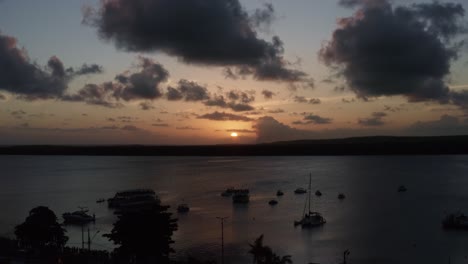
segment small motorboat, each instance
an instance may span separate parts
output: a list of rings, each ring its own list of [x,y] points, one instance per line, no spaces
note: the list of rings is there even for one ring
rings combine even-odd
[[[294,190],[295,194],[303,194],[307,193],[307,190],[303,188],[299,187],[301,188],[297,188],[295,191]]]
[[[338,199],[342,200],[345,199],[346,196],[342,193],[341,192],[338,196]]]
[[[458,213],[453,213],[446,216],[444,220],[442,222],[442,226],[447,229],[468,229],[468,217],[462,213],[460,212],[456,212]]]
[[[398,189],[398,192],[406,192],[407,190],[407,189],[404,185],[400,185]]]
[[[186,213],[190,211],[190,209],[188,205],[188,204],[183,203],[185,204],[181,204],[177,207],[177,211],[180,213]]]
[[[278,196],[283,196],[284,195],[283,191],[279,190],[276,192],[277,197]]]
[[[315,193],[316,196],[322,196],[322,194],[320,190],[317,190]]]
[[[278,204],[278,201],[274,199],[273,199],[268,202],[269,204],[269,205],[273,206]]]
[[[96,200],[96,203],[102,203],[106,201],[107,200],[103,198],[99,198],[101,199]]]

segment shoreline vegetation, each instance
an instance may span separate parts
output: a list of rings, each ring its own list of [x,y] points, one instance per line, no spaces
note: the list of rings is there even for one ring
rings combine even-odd
[[[100,156],[296,156],[319,155],[441,155],[468,154],[468,134],[458,136],[409,137],[378,136],[335,139],[302,140],[255,144],[206,145],[166,145],[80,145],[22,145],[0,146],[0,155],[77,155]]]
[[[177,230],[177,219],[172,217],[172,213],[168,213],[169,206],[157,204],[143,210],[122,212],[118,213],[118,218],[110,234],[102,234],[117,246],[113,251],[101,250],[96,250],[89,248],[70,247],[65,245],[68,239],[66,235],[67,231],[59,222],[54,212],[45,206],[39,206],[32,209],[24,222],[15,227],[15,238],[0,237],[0,263],[55,263],[60,264],[64,263],[79,264],[83,263],[94,264],[102,263],[117,264],[131,263],[140,264],[152,263],[173,264],[217,264],[216,260],[199,260],[190,256],[176,259],[170,255],[176,252],[171,246],[174,242],[172,238],[173,232]],[[270,247],[263,244],[263,233],[253,243],[249,244],[250,250],[244,253],[252,255],[254,264],[293,264],[291,255],[279,256]],[[224,263],[224,255],[221,262]]]

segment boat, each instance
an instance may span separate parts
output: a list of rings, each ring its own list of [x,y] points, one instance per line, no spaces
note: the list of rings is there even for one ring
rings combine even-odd
[[[338,198],[338,199],[342,200],[345,199],[346,196],[342,193],[339,193]]]
[[[301,226],[302,228],[315,227],[320,226],[326,223],[326,221],[324,217],[319,212],[315,212],[311,211],[311,175],[309,175],[308,195],[306,199],[303,212],[302,217],[299,221],[294,221],[294,226],[302,225]],[[307,207],[308,211],[306,213],[306,209]]]
[[[247,189],[241,189],[243,190],[239,190],[233,194],[232,199],[233,203],[248,203],[250,199],[249,194],[249,190]]]
[[[322,194],[320,190],[317,190],[315,193],[316,196],[322,196]]]
[[[303,188],[299,187],[301,188],[297,188],[295,191],[294,190],[295,194],[303,194],[307,193],[307,190]]]
[[[442,222],[442,226],[447,229],[468,229],[468,217],[462,213],[460,212],[456,212],[458,213],[453,213],[446,216],[444,220]]]
[[[284,195],[283,191],[279,190],[276,192],[277,197],[278,196],[283,196]]]
[[[177,207],[177,211],[180,213],[186,213],[190,211],[190,209],[188,205],[188,204],[183,203],[185,204],[181,204]]]
[[[236,194],[241,193],[249,193],[249,190],[247,189],[238,189],[230,187],[221,193],[221,196],[226,197],[230,197]]]
[[[400,185],[398,189],[398,192],[406,192],[407,190],[407,189],[404,185]]]
[[[97,200],[96,199],[96,203],[102,203],[106,201],[104,198],[101,198]]]
[[[278,201],[274,199],[273,199],[268,202],[270,206],[271,204],[273,206],[278,204]]]
[[[221,196],[225,197],[229,197],[233,195],[231,194],[233,194],[235,189],[231,187],[229,188],[228,188],[224,191],[221,193]]]
[[[136,211],[141,210],[152,207],[152,206],[160,204],[160,200],[153,190],[149,189],[134,189],[130,190],[121,191],[116,193],[113,198],[108,198],[108,207],[111,208],[117,209],[121,211]]]
[[[69,212],[63,213],[62,216],[64,220],[65,223],[70,224],[85,224],[91,222],[95,222],[95,215],[93,214],[92,216],[88,214],[87,215],[88,210],[81,206],[79,211]]]

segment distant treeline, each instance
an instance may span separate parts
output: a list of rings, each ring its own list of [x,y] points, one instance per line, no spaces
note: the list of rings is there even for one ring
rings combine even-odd
[[[415,137],[388,137],[384,136],[317,140],[304,140],[257,144],[219,145],[167,146],[133,145],[79,146],[45,145],[0,146],[0,155],[91,155],[114,156],[289,156],[312,155],[435,155],[468,154],[468,136]]]

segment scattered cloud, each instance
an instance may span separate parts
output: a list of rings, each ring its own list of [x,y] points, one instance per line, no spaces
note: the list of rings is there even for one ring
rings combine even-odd
[[[318,98],[311,98],[309,99],[303,96],[296,96],[293,98],[294,102],[300,103],[315,104],[320,104],[321,102],[322,101]]]
[[[220,112],[216,111],[215,112],[202,115],[198,116],[198,119],[205,119],[217,121],[241,121],[246,122],[254,120],[250,118],[242,115],[238,115],[224,112]]]
[[[267,114],[268,113],[272,114],[285,113],[285,110],[281,109],[282,108],[279,108],[275,109],[267,110]]]
[[[87,84],[75,94],[69,95],[65,95],[61,97],[63,101],[83,102],[94,105],[98,105],[113,108],[122,107],[123,105],[117,101],[146,100],[153,100],[161,97],[162,93],[160,89],[160,85],[168,80],[169,74],[167,70],[160,64],[148,58],[140,56],[138,65],[139,72],[118,74],[115,78],[116,82],[107,82],[100,84]]]
[[[304,125],[313,124],[320,125],[325,124],[329,124],[331,123],[333,119],[319,116],[319,115],[304,113],[304,116],[302,120],[298,120],[291,123],[297,125]]]
[[[145,102],[141,102],[140,101],[139,106],[142,110],[150,110],[155,109],[155,108],[151,102],[149,101],[143,101]]]
[[[266,90],[266,89],[262,91],[262,95],[263,95],[265,99],[272,99],[274,95],[275,96],[277,94],[269,90]]]
[[[10,113],[14,118],[19,119],[23,119],[23,118],[27,113],[25,111],[21,110],[17,110],[15,111],[11,111]]]
[[[169,124],[165,123],[155,123],[153,124],[152,125],[152,126],[159,127],[169,127]]]
[[[168,87],[166,95],[167,99],[171,101],[184,100],[190,102],[200,101],[204,100],[209,99],[209,95],[206,88],[200,85],[195,82],[182,79],[178,81],[178,85],[176,88]]]
[[[185,126],[181,127],[176,127],[176,129],[181,130],[202,130],[199,128],[195,128],[191,126]]]
[[[365,126],[381,126],[385,124],[383,118],[387,116],[388,115],[384,112],[373,112],[370,117],[366,118],[362,118],[358,119],[358,124]]]
[[[343,98],[340,100],[344,103],[351,103],[355,102],[355,99],[354,98],[346,99],[348,98]]]

